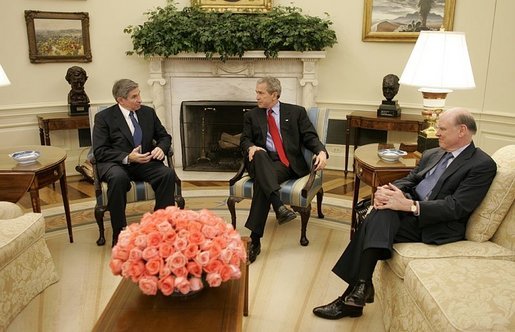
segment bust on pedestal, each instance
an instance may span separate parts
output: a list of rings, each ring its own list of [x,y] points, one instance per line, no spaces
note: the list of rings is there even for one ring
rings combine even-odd
[[[67,82],[71,85],[71,89],[68,95],[69,115],[79,115],[88,114],[89,108],[89,104],[90,100],[84,90],[84,86],[85,82],[88,78],[86,72],[83,68],[76,66],[71,66],[67,71],[65,78]]]
[[[399,77],[393,74],[387,74],[383,79],[382,88],[384,97],[387,99],[383,100],[377,111],[377,116],[398,117],[401,115],[401,109],[397,101],[393,99],[398,92],[399,88]]]

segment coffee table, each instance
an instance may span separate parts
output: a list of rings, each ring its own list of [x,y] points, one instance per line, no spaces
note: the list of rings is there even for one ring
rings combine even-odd
[[[245,262],[240,265],[241,273],[241,279],[225,282],[219,287],[213,288],[207,287],[199,293],[186,298],[164,296],[160,293],[154,296],[148,296],[143,294],[135,283],[127,279],[122,280],[94,327],[92,331],[187,331],[191,332],[198,331],[222,331],[233,332],[242,330],[242,318],[248,314],[248,266]]]

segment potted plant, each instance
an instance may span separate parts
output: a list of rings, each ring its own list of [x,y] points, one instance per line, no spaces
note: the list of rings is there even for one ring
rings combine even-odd
[[[330,27],[333,23],[329,20],[302,14],[302,9],[294,7],[276,7],[269,12],[263,13],[241,13],[225,12],[221,13],[206,11],[198,7],[184,7],[181,11],[172,3],[168,3],[164,8],[160,7],[146,13],[148,20],[141,25],[126,27],[124,32],[130,34],[133,45],[133,50],[127,52],[128,55],[135,54],[146,56],[161,56],[166,57],[182,53],[205,53],[206,57],[210,58],[217,54],[222,61],[234,56],[242,57],[245,52],[251,50],[263,50],[266,57],[277,57],[279,51],[320,51],[327,47],[332,47],[337,41],[335,32]]]

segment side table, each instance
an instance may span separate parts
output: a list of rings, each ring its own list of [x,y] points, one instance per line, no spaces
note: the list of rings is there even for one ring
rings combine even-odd
[[[351,239],[358,226],[355,207],[359,197],[360,183],[362,181],[366,184],[372,187],[372,193],[375,193],[377,187],[388,183],[405,176],[416,166],[419,160],[415,153],[411,153],[395,162],[385,162],[376,154],[380,144],[369,144],[356,148],[354,155],[354,165],[355,171],[353,201],[352,206]]]
[[[418,132],[425,128],[425,123],[421,115],[403,114],[399,117],[378,117],[376,112],[357,111],[351,113],[346,116],[347,120],[345,155],[345,163],[344,174],[347,178],[348,168],[350,133],[351,128],[356,128],[354,136],[354,149],[355,151],[358,145],[359,133],[359,128],[389,131]]]
[[[41,213],[41,206],[39,194],[39,189],[55,182],[59,179],[70,243],[73,243],[73,239],[71,219],[68,196],[65,163],[67,155],[65,150],[57,147],[28,145],[29,146],[15,146],[7,148],[0,148],[0,173],[3,177],[10,176],[11,179],[10,184],[13,192],[18,191],[23,187],[27,191],[27,184],[26,180],[28,175],[33,177],[28,190],[30,192],[32,207],[34,212]],[[18,151],[23,151],[26,150],[36,150],[40,152],[40,156],[35,163],[25,164],[18,163],[11,158],[8,154]],[[4,200],[4,197],[0,196],[0,200]]]
[[[37,116],[38,120],[39,132],[41,145],[50,145],[50,131],[55,130],[77,129],[86,128],[90,127],[88,115],[83,115],[71,116],[64,112],[60,112],[58,113],[54,113],[42,114]]]

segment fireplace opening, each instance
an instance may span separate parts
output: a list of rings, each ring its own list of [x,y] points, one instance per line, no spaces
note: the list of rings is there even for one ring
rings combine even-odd
[[[240,166],[242,155],[239,145],[243,124],[243,116],[245,112],[256,106],[256,102],[248,101],[183,101],[181,104],[180,123],[183,169],[187,171],[236,171]]]

